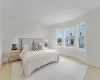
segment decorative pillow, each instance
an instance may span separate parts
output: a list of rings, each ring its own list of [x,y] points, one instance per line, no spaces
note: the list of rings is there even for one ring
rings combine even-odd
[[[33,39],[32,46],[32,50],[36,51],[43,50],[43,45],[40,43],[35,43]]]
[[[34,44],[33,46],[32,44],[32,50],[37,51],[39,50],[38,44]]]
[[[41,44],[38,45],[39,50],[43,50],[43,45]]]
[[[30,50],[29,44],[25,45],[23,45],[23,50]]]

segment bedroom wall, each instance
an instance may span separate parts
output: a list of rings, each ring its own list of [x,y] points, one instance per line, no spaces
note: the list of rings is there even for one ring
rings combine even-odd
[[[42,38],[46,38],[46,30],[45,26],[40,24],[41,23],[34,23],[33,19],[32,21],[32,15],[31,17],[30,12],[26,11],[24,11],[24,8],[23,8],[21,3],[19,2],[20,0],[19,1],[13,0],[8,0],[6,1],[4,0],[3,5],[3,13],[2,17],[3,17],[2,19],[3,23],[2,21],[3,29],[3,52],[2,50],[3,54],[3,61],[7,61],[8,59],[8,53],[11,49],[11,47],[12,43],[15,38],[39,38],[37,37]]]
[[[7,61],[8,57],[8,52],[10,51],[12,42],[15,39],[13,38],[28,37],[35,37],[48,38],[50,45],[51,43],[51,48],[59,50],[60,54],[63,54],[77,58],[86,62],[94,66],[100,67],[100,51],[99,47],[100,43],[100,36],[97,36],[100,29],[99,26],[100,26],[99,22],[100,24],[100,9],[96,9],[92,11],[87,13],[87,14],[76,19],[65,23],[53,25],[48,27],[48,31],[47,28],[43,25],[42,25],[39,23],[33,23],[35,22],[31,19],[34,18],[29,13],[31,12],[24,11],[24,9],[20,2],[20,5],[18,0],[4,0],[3,5],[2,25],[3,38],[2,42],[3,50],[3,61]],[[59,28],[63,28],[71,26],[76,26],[77,24],[84,23],[85,21],[86,27],[86,43],[85,41],[86,46],[86,50],[82,50],[77,48],[65,47],[56,47],[56,29]]]
[[[84,24],[87,25],[86,20],[87,22],[87,18],[85,14],[84,16],[82,16],[76,19],[65,23],[53,25],[48,27],[49,35],[49,37],[48,38],[51,45],[51,48],[56,49],[61,53],[59,54],[62,54],[77,58],[85,62],[87,62],[87,52],[88,51],[77,48],[78,46],[78,44],[75,46],[77,47],[72,48],[74,47],[57,47],[56,44],[56,29],[60,29],[59,28],[61,29],[66,28],[71,26],[75,26],[77,29],[77,25],[82,23],[86,23]],[[79,40],[76,40],[76,44],[77,43],[79,43],[77,41]],[[85,43],[87,43],[86,40]],[[85,46],[87,46],[86,44]]]
[[[100,67],[100,8],[96,9],[92,11],[91,10],[88,14],[88,20],[87,21],[88,25],[87,23],[88,29],[87,27],[88,32],[87,37],[88,41],[87,46],[88,55],[87,53],[88,57],[88,60],[89,64],[94,65],[98,67]]]
[[[12,24],[7,24],[8,23],[9,22],[5,22],[6,24],[6,25],[4,25],[3,32],[3,61],[7,61],[8,55],[8,53],[11,49],[11,45],[14,39],[17,38],[46,38],[46,28],[44,26],[32,24],[30,26],[30,22],[27,22],[22,25],[18,23],[14,24],[13,23],[13,27]]]
[[[2,1],[0,0],[0,68],[2,65],[2,3],[1,5]]]
[[[83,16],[80,17],[76,19],[62,24],[58,24],[50,26],[48,29],[50,28],[51,30],[51,32],[49,32],[49,36],[52,38],[49,38],[50,44],[51,42],[51,46],[53,49],[57,49],[60,53],[61,54],[67,55],[73,57],[77,58],[93,66],[99,67],[100,69],[100,38],[99,34],[100,30],[100,8],[96,9],[95,9],[89,12]],[[74,26],[81,23],[84,23],[85,21],[86,27],[86,38],[85,36],[86,40],[85,43],[86,49],[84,50],[80,49],[76,47],[75,48],[69,47],[56,47],[56,29],[59,28],[63,28],[71,26]]]
[[[0,68],[2,65],[2,30],[1,19],[1,15],[0,17]]]

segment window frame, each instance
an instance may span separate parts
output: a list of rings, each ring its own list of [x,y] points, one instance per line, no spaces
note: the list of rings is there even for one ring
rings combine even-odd
[[[87,30],[86,23],[84,22],[79,24],[78,24],[75,26],[65,27],[61,28],[57,28],[56,31],[56,47],[61,47],[70,48],[75,48],[79,50],[83,50],[82,51],[86,50],[86,28]],[[65,32],[66,28],[75,28],[75,41],[74,46],[65,46]],[[84,32],[84,48],[80,48],[79,46],[79,42],[81,41],[79,41],[80,35],[80,25],[84,25],[83,24],[85,25]],[[57,37],[58,39],[57,34],[57,30],[62,30],[62,45],[60,46],[57,44]]]
[[[78,24],[78,49],[81,50],[86,50],[86,26],[85,22],[83,23]],[[84,32],[84,48],[80,48],[80,45],[79,47],[80,43],[80,26],[84,24],[85,25]]]
[[[64,39],[64,28],[59,28],[57,29],[56,30],[56,47],[59,47],[63,47]],[[57,32],[58,30],[62,30],[62,45],[60,46],[57,44],[57,40],[58,36],[57,38]]]
[[[68,27],[64,28],[64,47],[68,47],[75,48],[76,46],[76,39],[77,35],[75,34],[75,39],[74,46],[71,45],[67,46],[65,44],[65,32],[67,28],[71,29],[69,28],[75,28],[75,32],[76,34],[76,26],[70,26],[72,27]]]

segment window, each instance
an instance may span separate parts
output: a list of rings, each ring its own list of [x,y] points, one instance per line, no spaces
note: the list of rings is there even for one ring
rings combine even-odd
[[[65,46],[73,46],[71,47],[75,46],[75,40],[76,32],[75,27],[70,27],[72,28],[66,28],[64,32],[65,44]]]
[[[85,47],[85,38],[84,40],[85,36],[85,24],[80,24],[79,27],[69,27],[62,29],[57,29],[56,32],[56,40],[57,46],[63,46],[63,45],[67,47],[67,46],[80,48],[84,49]]]
[[[84,38],[85,34],[85,24],[81,24],[79,27],[80,32],[79,37],[79,48],[84,48],[85,44]]]
[[[56,31],[57,41],[57,46],[62,46],[63,33],[63,30],[59,29]]]

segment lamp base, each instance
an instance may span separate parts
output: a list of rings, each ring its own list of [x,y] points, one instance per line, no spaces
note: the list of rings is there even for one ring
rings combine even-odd
[[[11,50],[18,50],[16,44],[12,44],[12,46]]]

